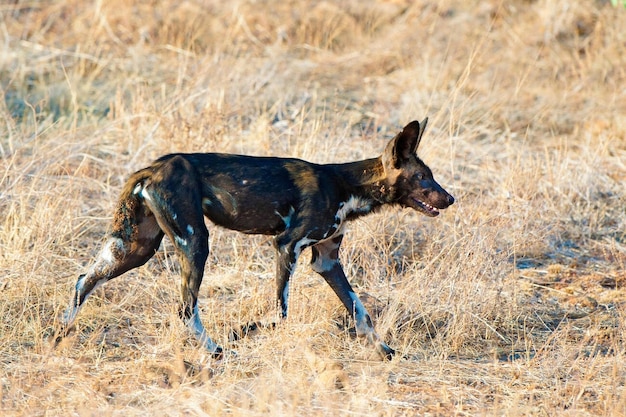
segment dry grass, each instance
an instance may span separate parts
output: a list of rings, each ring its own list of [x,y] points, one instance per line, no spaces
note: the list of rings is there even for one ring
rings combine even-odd
[[[508,1],[285,1],[29,1],[17,0],[0,4],[0,210],[0,407],[5,415],[625,415],[626,208],[626,10],[612,7],[608,1],[578,2],[562,0]],[[168,241],[153,261],[98,290],[79,315],[77,334],[53,350],[49,341],[76,277],[96,254],[124,178],[159,155],[172,151],[213,151],[296,156],[319,162],[337,162],[375,156],[400,126],[428,115],[431,123],[420,153],[458,202],[434,221],[407,211],[386,211],[351,224],[342,252],[346,271],[376,317],[378,331],[409,358],[385,363],[371,358],[371,349],[349,336],[351,323],[327,285],[308,268],[305,254],[294,279],[289,320],[274,330],[265,329],[229,345],[228,332],[249,321],[274,319],[273,250],[267,237],[247,237],[211,227],[211,254],[201,300],[204,321],[213,336],[237,350],[240,356],[216,363],[197,348],[177,318],[178,267]]]

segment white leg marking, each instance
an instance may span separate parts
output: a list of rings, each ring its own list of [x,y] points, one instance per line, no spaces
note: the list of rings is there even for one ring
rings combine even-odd
[[[76,300],[77,299],[73,298],[67,308],[63,314],[63,318],[62,319],[63,323],[67,326],[72,323],[77,315],[80,308],[76,306]],[[84,284],[87,275],[83,275],[77,282],[75,286],[75,292],[73,297],[78,297],[84,286]]]
[[[284,302],[285,308],[286,311],[288,306],[289,293],[290,283],[291,282],[287,281],[283,290],[282,294]]]
[[[215,352],[219,347],[216,343],[211,340],[206,331],[200,319],[199,314],[199,310],[197,304],[194,308],[193,315],[187,322],[187,326],[191,329],[195,336],[205,348],[211,352]]]
[[[113,254],[111,248],[111,246],[112,242],[108,242],[110,243],[106,244],[102,251],[100,255],[101,259],[110,264],[111,263],[113,262]]]
[[[84,283],[86,279],[87,275],[82,275],[76,284],[75,288],[77,293],[81,292],[83,287],[84,287]]]
[[[352,290],[349,293],[353,306],[353,311],[355,315],[356,326],[357,334],[362,335],[368,335],[374,332],[374,330],[369,324],[366,319],[369,315],[367,311],[362,303],[356,294]]]
[[[184,239],[178,236],[175,236],[175,242],[180,246],[187,246],[187,240]]]
[[[80,307],[78,307],[74,306],[74,301],[72,301],[70,305],[68,307],[63,314],[63,316],[62,320],[64,325],[67,326],[71,325],[73,322],[78,313],[80,309]]]
[[[62,319],[65,326],[69,325],[73,322],[79,311],[82,307],[82,303],[80,306],[76,306],[77,299],[71,299],[70,304],[63,314],[63,318]],[[80,278],[75,287],[76,291],[74,297],[80,297],[87,275]],[[106,281],[100,279],[96,284],[92,290],[84,296],[84,300],[85,300]]]
[[[318,242],[318,240],[313,239],[309,239],[308,236],[307,236],[298,241],[295,246],[294,251],[294,253],[297,260],[303,249],[313,244]]]
[[[329,256],[333,251],[337,249],[337,245],[333,245],[329,251],[324,242],[327,242],[327,240],[322,240],[320,246],[322,247],[317,247],[318,252],[318,256],[312,264],[312,269],[316,272],[320,273],[330,271],[339,264],[339,259],[333,259]],[[341,237],[343,234],[343,227],[341,227],[330,237]]]
[[[327,272],[331,270],[338,264],[338,260],[334,260],[329,258],[325,256],[320,253],[320,254],[312,265],[312,269],[316,272],[320,273]]]
[[[120,253],[123,255],[125,251],[123,241],[119,238],[112,238],[107,241],[100,254],[100,258],[107,263],[111,264],[115,262]]]

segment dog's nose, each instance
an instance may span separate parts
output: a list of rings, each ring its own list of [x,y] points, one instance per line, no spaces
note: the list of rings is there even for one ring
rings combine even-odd
[[[448,205],[452,205],[455,201],[455,198],[451,195],[449,193],[447,199]]]

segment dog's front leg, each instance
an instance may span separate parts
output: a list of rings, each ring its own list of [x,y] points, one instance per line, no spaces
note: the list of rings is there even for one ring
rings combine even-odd
[[[312,269],[320,274],[328,283],[355,320],[357,334],[366,338],[368,342],[374,345],[381,356],[387,359],[391,359],[396,352],[382,340],[375,331],[371,318],[369,314],[349,283],[346,277],[338,257],[339,249],[343,236],[339,235],[331,239],[320,242],[312,246],[312,257],[311,261]]]
[[[290,278],[296,263],[295,255],[291,252],[285,252],[285,249],[281,250],[279,248],[278,252],[276,270],[276,293],[280,315],[283,319],[287,317],[288,310],[289,282]]]
[[[295,268],[299,256],[304,249],[317,242],[317,240],[310,239],[307,237],[303,237],[293,229],[288,230],[277,236],[274,243],[278,253],[277,258],[276,275],[277,295],[278,305],[280,309],[281,318],[286,318],[288,310],[289,286],[289,281]]]
[[[289,282],[297,261],[297,256],[293,242],[282,243],[280,238],[275,239],[275,244],[278,254],[277,253],[276,276],[276,294],[281,318],[286,318],[288,312]]]

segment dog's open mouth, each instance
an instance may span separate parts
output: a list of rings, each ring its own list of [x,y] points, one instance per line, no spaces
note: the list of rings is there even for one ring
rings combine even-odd
[[[423,201],[413,198],[413,199],[417,204],[418,206],[425,214],[429,216],[434,216],[432,217],[439,215],[439,209],[438,209]]]

